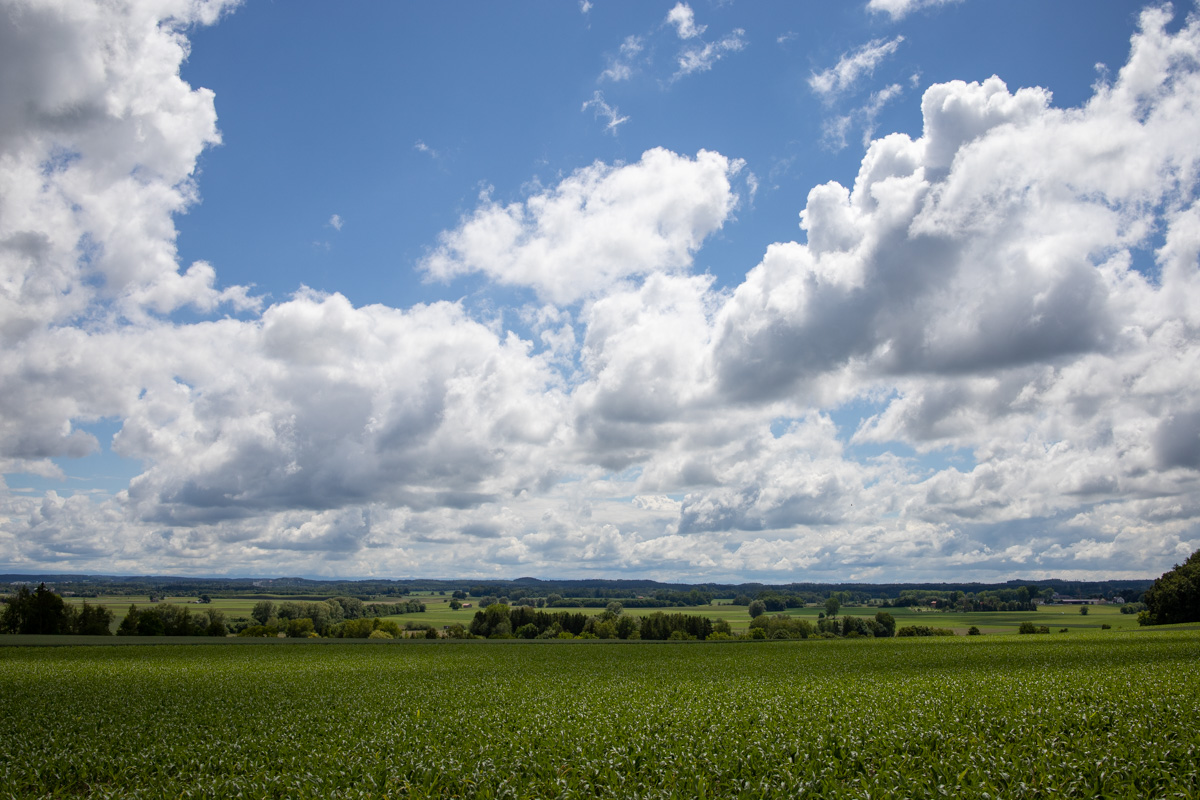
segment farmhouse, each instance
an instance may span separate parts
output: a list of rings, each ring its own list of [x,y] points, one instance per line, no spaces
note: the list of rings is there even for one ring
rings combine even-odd
[[[1101,598],[1080,598],[1067,596],[1055,593],[1051,601],[1056,604],[1083,605],[1087,605],[1106,604],[1105,600]]]

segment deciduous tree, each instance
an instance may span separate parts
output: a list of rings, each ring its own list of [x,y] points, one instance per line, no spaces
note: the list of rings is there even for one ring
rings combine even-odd
[[[1138,615],[1139,624],[1168,624],[1200,621],[1200,550],[1197,550],[1181,564],[1159,577],[1145,594],[1143,600],[1147,609]]]

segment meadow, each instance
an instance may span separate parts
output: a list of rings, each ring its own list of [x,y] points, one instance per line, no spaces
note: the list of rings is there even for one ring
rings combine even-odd
[[[1120,631],[1062,635],[712,643],[480,641],[403,641],[369,644],[246,644],[0,648],[0,797],[186,797],[639,798],[702,797],[1200,797],[1200,631]]]

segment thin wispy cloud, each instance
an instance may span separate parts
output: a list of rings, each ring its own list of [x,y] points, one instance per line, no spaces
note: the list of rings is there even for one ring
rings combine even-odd
[[[618,127],[628,121],[630,117],[621,115],[615,106],[611,106],[605,101],[603,92],[596,90],[591,100],[585,101],[582,105],[581,111],[586,111],[591,107],[596,118],[605,120],[605,130],[615,135]]]
[[[869,101],[858,111],[862,118],[863,131],[862,136],[862,143],[865,149],[870,142],[874,135],[879,114],[886,105],[900,96],[904,89],[898,84],[892,84],[870,95]]]
[[[601,73],[600,80],[619,82],[628,80],[635,74],[635,61],[642,52],[644,48],[642,37],[635,35],[631,35],[626,37],[620,46],[617,55],[608,58],[608,67]]]
[[[738,28],[718,41],[684,49],[679,53],[677,61],[678,69],[672,77],[673,80],[699,72],[710,70],[714,64],[729,54],[740,51],[746,47],[745,30]]]
[[[818,95],[828,99],[853,87],[859,79],[872,73],[878,63],[895,52],[904,40],[904,36],[898,36],[891,40],[877,39],[870,42],[842,55],[837,64],[818,73],[814,72],[808,80],[810,88]]]

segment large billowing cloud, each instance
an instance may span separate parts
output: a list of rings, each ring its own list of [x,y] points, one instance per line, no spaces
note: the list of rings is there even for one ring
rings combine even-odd
[[[55,474],[54,458],[85,455],[99,443],[79,425],[107,417],[121,422],[112,448],[144,466],[125,492],[98,498],[0,491],[0,548],[10,569],[342,574],[638,574],[658,577],[803,579],[1143,575],[1165,568],[1200,544],[1200,207],[1195,203],[1200,134],[1200,19],[1169,33],[1167,11],[1146,11],[1127,65],[1082,108],[1057,109],[1043,89],[1011,89],[1000,80],[932,85],[924,94],[922,135],[889,134],[871,143],[853,186],[815,186],[799,216],[804,241],[773,243],[740,285],[725,290],[692,269],[693,256],[735,213],[738,160],[709,151],[689,157],[654,148],[630,164],[593,164],[507,204],[488,198],[438,241],[419,267],[435,281],[476,273],[497,284],[530,290],[542,305],[520,308],[528,341],[449,302],[396,309],[303,290],[262,310],[242,287],[221,288],[211,266],[177,264],[172,218],[196,198],[195,159],[219,139],[212,95],[180,81],[184,25],[215,21],[222,3],[5,3],[0,26],[0,266],[0,469]],[[238,317],[183,324],[168,315],[178,308],[240,310]],[[868,410],[858,427],[834,424],[845,406]]]
[[[623,279],[657,272],[685,270],[706,237],[722,226],[738,202],[729,181],[743,166],[717,153],[702,151],[693,160],[662,149],[648,150],[637,163],[614,167],[598,163],[574,172],[556,186],[506,206],[488,199],[454,231],[443,234],[439,246],[424,260],[423,267],[431,278],[443,280],[478,271],[500,283],[533,288],[539,295],[558,303],[570,303],[602,292]]]
[[[243,287],[215,289],[215,271],[202,261],[181,270],[176,260],[173,217],[196,197],[192,175],[201,150],[219,141],[212,92],[192,89],[179,79],[179,65],[189,47],[181,31],[187,25],[214,22],[228,3],[194,0],[109,4],[8,1],[0,9],[0,349],[7,354],[0,362],[0,467],[53,471],[46,457],[83,455],[96,445],[91,437],[72,429],[72,422],[117,413],[107,385],[62,387],[49,385],[59,378],[71,382],[89,334],[121,320],[140,322],[184,306],[207,312],[226,302],[239,309],[256,307]]]

